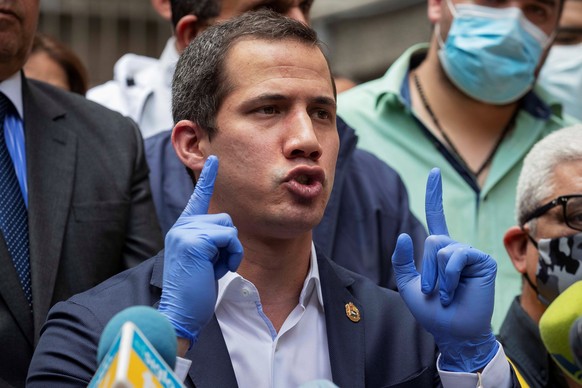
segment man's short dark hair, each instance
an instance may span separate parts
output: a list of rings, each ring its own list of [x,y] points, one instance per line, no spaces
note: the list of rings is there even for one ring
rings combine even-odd
[[[216,17],[219,15],[221,8],[221,0],[170,0],[171,7],[172,21],[174,28],[175,28],[181,18],[187,15],[196,15],[199,21],[206,21]]]
[[[192,42],[181,55],[177,65],[173,80],[172,93],[172,110],[174,121],[189,120],[196,123],[212,137],[216,131],[215,118],[222,102],[231,89],[231,82],[225,73],[225,60],[230,48],[239,41],[251,39],[273,41],[292,40],[322,49],[315,31],[302,23],[269,10],[260,10],[246,13],[240,16],[210,27],[196,38]],[[333,79],[329,79],[333,86],[335,96],[335,87]]]

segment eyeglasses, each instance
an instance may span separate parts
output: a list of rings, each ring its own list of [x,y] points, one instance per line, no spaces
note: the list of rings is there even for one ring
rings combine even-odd
[[[526,216],[523,222],[525,224],[533,219],[541,216],[551,209],[557,206],[562,206],[563,212],[563,218],[566,225],[571,228],[582,232],[582,195],[566,195],[564,196],[560,196],[549,202],[539,207]]]

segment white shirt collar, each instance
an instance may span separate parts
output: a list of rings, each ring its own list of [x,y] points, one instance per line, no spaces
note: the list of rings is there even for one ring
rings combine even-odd
[[[170,37],[167,42],[163,51],[159,59],[159,65],[163,73],[164,81],[167,86],[171,87],[173,76],[177,62],[179,58],[179,53],[176,46],[176,41],[175,37]]]
[[[305,306],[314,287],[317,292],[318,300],[321,307],[324,308],[319,273],[315,248],[312,241],[310,260],[310,268],[307,275],[300,295],[299,302],[300,305]],[[227,290],[234,284],[240,284],[239,281],[246,281],[242,276],[234,272],[229,272],[218,281],[218,291],[215,309],[219,306],[223,299]]]
[[[23,110],[22,87],[22,81],[21,72],[19,71],[4,81],[0,82],[0,92],[4,93],[11,102],[16,109],[19,115],[21,120],[23,119]]]

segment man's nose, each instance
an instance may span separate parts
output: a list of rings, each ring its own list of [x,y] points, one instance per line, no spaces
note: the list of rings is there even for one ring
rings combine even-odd
[[[287,158],[293,158],[302,157],[314,160],[318,160],[322,153],[322,148],[313,126],[311,119],[307,112],[299,114],[297,113],[289,123],[287,142],[285,142],[284,153]]]

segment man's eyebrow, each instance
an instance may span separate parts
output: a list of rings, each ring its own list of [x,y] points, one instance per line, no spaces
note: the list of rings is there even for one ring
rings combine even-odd
[[[558,32],[561,33],[581,34],[582,34],[582,27],[571,27],[565,26],[563,27],[558,27]]]
[[[321,105],[326,105],[331,107],[336,108],[336,100],[332,98],[323,96],[320,96],[313,99],[312,98],[312,103],[318,104]]]
[[[557,5],[557,1],[555,0],[535,0],[539,3],[540,3],[551,6],[551,7],[555,7]]]
[[[289,98],[281,94],[271,93],[264,93],[251,98],[246,102],[249,103],[256,103],[272,101],[283,101],[288,99]]]
[[[247,103],[255,103],[275,101],[285,101],[291,99],[285,95],[274,93],[264,93],[252,98],[247,101]],[[336,108],[336,102],[333,98],[325,96],[316,96],[318,97],[311,98],[308,102],[321,105],[327,105]]]

